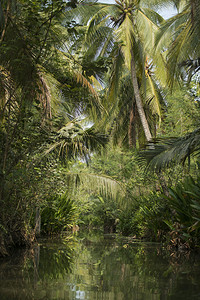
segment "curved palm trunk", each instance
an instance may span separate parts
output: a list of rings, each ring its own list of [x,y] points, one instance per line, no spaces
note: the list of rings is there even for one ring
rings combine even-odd
[[[134,56],[132,50],[131,53],[131,74],[132,82],[134,90],[134,94],[137,107],[138,112],[143,128],[147,141],[149,141],[153,138],[152,137],[149,127],[144,110],[141,97],[140,94],[139,89],[136,72],[135,65]]]
[[[128,134],[129,146],[130,148],[135,147],[136,147],[136,126],[135,128],[136,122],[135,117],[136,119],[135,110],[135,103],[133,103],[130,110],[129,123]]]

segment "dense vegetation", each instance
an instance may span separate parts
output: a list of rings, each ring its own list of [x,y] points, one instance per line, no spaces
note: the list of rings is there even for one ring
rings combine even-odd
[[[200,43],[200,5],[198,0],[166,0],[156,1],[120,0],[111,5],[85,1],[40,0],[3,0],[0,6],[0,205],[0,255],[6,255],[11,247],[30,244],[35,238],[41,218],[41,231],[46,234],[56,233],[77,228],[96,228],[107,233],[116,232],[135,237],[166,242],[171,247],[180,248],[191,248],[199,245],[200,217],[200,185],[199,162],[200,131],[199,122],[200,111],[199,98]],[[159,9],[171,3],[177,8],[177,14],[166,21],[158,13]]]

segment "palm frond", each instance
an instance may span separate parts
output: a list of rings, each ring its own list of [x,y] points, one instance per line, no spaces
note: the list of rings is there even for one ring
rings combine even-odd
[[[156,47],[162,51],[167,49],[169,45],[173,40],[174,31],[175,29],[180,27],[187,19],[188,14],[187,11],[182,11],[177,15],[172,17],[163,23],[160,27],[156,35],[155,43]]]
[[[124,21],[116,31],[116,37],[118,42],[121,46],[121,50],[124,56],[125,62],[129,70],[130,70],[131,66],[131,51],[133,47],[135,40],[135,38],[136,34],[135,34],[133,25],[132,21],[128,15],[126,15]]]
[[[158,30],[158,27],[160,23],[162,23],[163,20],[161,16],[155,12],[147,8],[143,8],[139,10],[138,9],[137,20],[137,26],[141,36],[142,36],[143,41],[145,41],[144,45],[145,49],[152,50],[154,46],[155,35]]]
[[[180,65],[185,61],[192,59],[197,59],[200,55],[200,45],[198,37],[200,30],[200,8],[199,1],[193,0],[195,1],[183,1],[181,6],[181,12],[176,15],[165,22],[161,28],[160,32],[157,36],[157,45],[164,47],[163,50],[167,50],[167,55],[166,55],[168,70],[168,76],[169,82],[172,87],[175,80],[181,78],[181,70]],[[170,33],[171,37],[167,43],[166,38],[169,37]],[[165,40],[165,46],[161,41]]]
[[[97,131],[92,127],[86,128],[84,129],[80,121],[72,120],[74,121],[69,122],[56,133],[51,136],[51,143],[44,147],[47,148],[43,152],[43,156],[47,155],[52,152],[55,152],[60,159],[66,161],[64,160],[69,160],[77,158],[84,159],[88,162],[91,153],[95,151],[100,151],[104,147],[105,147],[108,141],[108,136]]]
[[[83,186],[86,190],[87,188],[87,193],[93,193],[101,195],[104,195],[105,197],[109,197],[117,201],[121,202],[124,198],[126,193],[125,188],[121,182],[119,182],[111,177],[108,176],[103,174],[99,175],[90,173],[83,173],[85,172],[79,173],[81,172],[77,173],[68,172],[66,175],[68,184],[72,190],[76,191],[78,185]]]
[[[68,21],[73,21],[78,19],[80,24],[82,24],[86,25],[91,19],[93,15],[97,14],[99,10],[100,10],[106,6],[108,6],[108,4],[102,3],[91,2],[93,1],[86,3],[79,3],[76,8],[72,9],[70,9],[64,13]]]
[[[200,156],[200,127],[194,131],[190,133],[183,137],[175,138],[161,139],[157,139],[153,142],[149,143],[146,147],[146,150],[141,151],[140,157],[146,161],[148,167],[153,169],[159,171],[164,168],[169,166],[174,163],[184,163],[188,157],[189,159],[191,155],[195,155]]]
[[[86,33],[86,37],[88,42],[91,42],[92,40],[95,36],[100,34],[100,30],[101,30],[103,26],[105,28],[107,24],[108,26],[109,17],[108,13],[110,9],[111,8],[107,7],[104,8],[97,13],[99,14],[94,15],[92,19],[91,19],[88,27]],[[106,34],[102,31],[101,32],[102,34]]]
[[[113,52],[114,58],[115,56],[114,62],[112,66],[111,74],[109,84],[108,95],[109,105],[114,102],[114,106],[115,105],[117,98],[119,87],[121,79],[124,61],[123,55],[120,48],[116,47]]]
[[[102,110],[103,108],[98,94],[93,86],[89,80],[90,79],[85,77],[87,76],[84,76],[82,71],[82,67],[79,63],[74,60],[73,62],[72,59],[73,56],[65,53],[59,50],[58,51],[63,58],[63,59],[67,61],[69,66],[68,71],[72,76],[76,82],[81,84],[83,87],[87,88],[93,97],[92,96],[93,104],[98,108],[96,109]],[[63,86],[64,87],[65,83]]]
[[[153,115],[157,115],[159,120],[159,125],[161,124],[162,110],[162,105],[164,102],[162,95],[160,92],[160,90],[152,76],[147,72],[146,76],[147,78],[146,95],[146,99],[150,99],[150,101],[147,101],[149,106],[151,110]]]

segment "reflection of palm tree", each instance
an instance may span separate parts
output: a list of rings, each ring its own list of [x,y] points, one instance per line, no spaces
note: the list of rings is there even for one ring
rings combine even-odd
[[[39,268],[40,254],[40,245],[38,244],[36,245],[35,245],[33,250],[34,254],[33,260],[34,266],[34,288],[38,287],[37,286],[37,283],[39,279],[38,268]]]

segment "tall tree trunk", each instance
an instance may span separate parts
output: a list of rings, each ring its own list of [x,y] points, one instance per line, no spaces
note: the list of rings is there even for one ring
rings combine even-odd
[[[7,6],[4,18],[4,25],[1,35],[0,42],[2,42],[5,34],[8,21],[8,17],[11,4],[11,0],[8,0],[7,2]]]
[[[135,125],[136,127],[136,123],[135,116],[136,118],[135,111],[135,104],[134,102],[131,106],[129,120],[128,136],[129,146],[130,148],[135,147],[136,147],[136,130]]]
[[[142,101],[140,94],[137,78],[135,66],[135,62],[134,58],[133,51],[131,51],[131,74],[132,82],[134,90],[134,94],[137,107],[138,112],[143,128],[147,141],[150,141],[152,138],[151,131],[150,133],[149,125],[147,121],[143,106]]]

